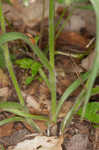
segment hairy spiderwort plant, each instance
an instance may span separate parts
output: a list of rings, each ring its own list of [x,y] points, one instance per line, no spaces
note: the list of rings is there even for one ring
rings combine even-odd
[[[55,37],[54,30],[54,13],[55,1],[53,0],[49,0],[49,61],[47,58],[39,48],[36,44],[34,46],[27,36],[21,33],[16,32],[12,32],[6,33],[5,24],[3,15],[2,10],[2,5],[1,0],[0,1],[0,16],[1,28],[3,33],[0,37],[0,48],[3,52],[6,64],[7,67],[14,86],[16,90],[19,99],[19,103],[11,102],[1,102],[0,104],[0,108],[6,111],[16,114],[16,116],[11,118],[10,118],[0,121],[0,125],[6,124],[6,123],[14,121],[25,121],[31,125],[33,127],[39,132],[40,132],[40,128],[35,124],[34,120],[43,120],[49,123],[50,124],[54,122],[55,124],[57,121],[58,115],[64,102],[69,96],[81,83],[79,79],[78,79],[65,90],[58,103],[56,103],[56,98],[57,100],[56,93],[56,80],[55,63],[54,42]],[[18,40],[16,39],[20,39],[24,41],[30,46],[33,51],[39,58],[43,66],[47,69],[49,73],[49,74],[48,78],[47,76],[42,69],[40,67],[39,72],[42,77],[47,85],[51,93],[51,107],[50,114],[47,118],[47,116],[39,115],[34,115],[30,114],[26,106],[25,105],[24,100],[22,96],[21,91],[18,84],[14,73],[12,64],[9,56],[9,52],[7,43],[13,40]],[[61,132],[64,132],[64,128],[69,124],[73,115],[78,109],[83,102],[84,102],[83,117],[85,112],[88,101],[90,97],[94,81],[97,75],[97,73],[99,69],[99,41],[98,29],[97,27],[97,32],[96,51],[96,58],[95,58],[93,67],[90,75],[90,71],[86,73],[81,76],[83,83],[86,79],[87,80],[85,87],[77,98],[77,99],[74,105],[67,115],[65,116],[63,121],[61,125]],[[98,28],[99,24],[99,14],[98,16],[99,1],[97,0],[89,0],[91,1],[96,13],[97,26]],[[65,0],[68,5],[72,2],[74,1],[72,0]]]

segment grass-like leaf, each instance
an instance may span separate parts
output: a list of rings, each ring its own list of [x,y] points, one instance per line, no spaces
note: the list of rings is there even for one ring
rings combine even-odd
[[[15,40],[20,39],[24,41],[31,47],[34,52],[40,59],[43,65],[50,71],[52,71],[53,70],[47,59],[43,53],[37,46],[32,44],[32,43],[29,39],[29,37],[21,33],[17,32],[11,32],[9,33],[5,33],[0,36],[0,46],[10,41],[11,41]]]
[[[81,80],[79,79],[78,79],[75,81],[67,88],[62,96],[59,101],[56,112],[56,117],[57,117],[63,104],[66,99],[67,101],[67,99],[73,91],[77,89],[80,85],[81,84]],[[90,73],[88,72],[79,77],[81,78],[84,83],[85,79],[86,81]]]
[[[84,100],[83,97],[84,96],[86,91],[84,90],[86,89],[83,89],[79,96],[77,98],[75,103],[74,104],[74,105],[69,112],[65,115],[64,119],[61,124],[61,131],[63,134],[65,127],[67,127],[72,119],[74,113],[77,111]]]
[[[34,115],[27,113],[23,111],[21,111],[17,109],[9,108],[11,109],[7,108],[2,109],[5,111],[7,111],[13,113],[19,116],[25,117],[26,118],[30,118],[36,120],[43,120],[48,121],[48,117],[47,116],[39,115]]]
[[[15,117],[17,116],[9,118],[8,118],[0,121],[0,126],[4,125],[8,123],[20,121],[25,121],[25,119],[21,117]]]
[[[1,102],[0,105],[0,109],[14,109],[23,110],[25,108],[23,106],[15,102]]]

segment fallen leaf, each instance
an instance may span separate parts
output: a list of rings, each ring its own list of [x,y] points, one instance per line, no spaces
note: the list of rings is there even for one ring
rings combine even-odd
[[[89,70],[91,69],[93,64],[96,53],[95,49],[94,51],[91,52],[86,58],[82,60],[81,65],[84,69]]]
[[[3,87],[5,88],[0,88],[0,97],[8,97],[9,93],[9,88],[7,87]]]
[[[96,130],[95,135],[95,139],[94,150],[98,150],[99,148],[99,128],[98,127],[94,130]]]
[[[26,101],[27,106],[30,107],[35,108],[33,109],[38,110],[39,113],[40,109],[40,104],[32,97],[34,96],[29,95],[24,92],[22,92],[22,94]]]
[[[74,49],[74,52],[78,50],[81,52],[82,51],[83,53],[84,49],[88,43],[89,40],[78,33],[74,32],[62,32],[56,41],[56,49],[57,49],[61,50],[63,46],[65,50],[66,48],[67,50],[67,46],[69,46],[68,50],[72,51],[71,50],[71,48]]]
[[[8,77],[1,68],[0,71],[0,87],[2,88],[3,87],[7,87],[9,83]]]
[[[68,141],[68,144],[66,148],[68,150],[87,150],[87,147],[89,143],[88,136],[87,135],[77,134],[78,135],[74,135],[71,139],[69,143]]]
[[[0,127],[0,138],[4,136],[10,136],[12,131],[13,125],[13,123],[11,123],[1,126]]]
[[[63,143],[63,138],[62,136],[58,137],[54,136],[50,137],[44,136],[36,136],[32,139],[26,139],[26,140],[19,143],[15,146],[13,147],[9,147],[8,150],[39,150],[37,149],[42,150],[62,150],[61,144]]]
[[[43,86],[45,85],[40,85],[38,91],[35,92],[35,93],[39,91],[39,93],[36,97],[35,95],[33,96],[27,93],[29,91],[25,92],[26,91],[22,92],[24,98],[26,102],[26,104],[32,114],[35,114],[33,113],[38,114],[43,114],[48,115],[50,108],[50,102],[48,98],[49,95],[47,94],[49,94],[48,90],[49,89]]]

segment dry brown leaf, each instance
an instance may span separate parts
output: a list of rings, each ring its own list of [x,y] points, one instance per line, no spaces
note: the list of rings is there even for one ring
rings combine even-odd
[[[56,48],[61,47],[64,45],[65,48],[66,44],[73,45],[79,48],[85,48],[85,47],[88,43],[89,40],[84,37],[78,33],[74,32],[62,32],[56,42],[58,44],[56,46],[58,47]]]
[[[85,45],[88,44],[88,40],[84,38],[84,37],[79,34],[75,32],[70,32],[66,33],[66,40],[70,43],[74,45],[79,45],[79,46],[83,47],[87,46]]]
[[[10,136],[12,131],[13,125],[13,123],[11,123],[1,126],[0,127],[0,138],[4,136]]]
[[[84,69],[89,70],[91,69],[93,64],[96,53],[95,49],[94,51],[89,54],[87,58],[86,56],[86,58],[82,60],[81,65]]]
[[[9,147],[8,150],[39,150],[37,149],[42,150],[62,150],[61,144],[63,143],[63,138],[62,136],[58,137],[54,136],[50,137],[44,136],[36,136],[32,139],[28,139],[23,141],[19,143],[14,147]]]
[[[2,97],[2,99],[6,100],[9,95],[9,91],[10,92],[8,87],[3,87],[5,88],[0,88],[0,97]]]
[[[46,95],[43,93],[41,93],[38,97],[38,99],[35,98],[35,96],[32,96],[24,92],[22,92],[24,99],[25,97],[26,104],[32,114],[33,113],[40,114],[38,113],[43,114],[48,114],[48,112],[50,109],[50,102],[46,99]]]
[[[38,110],[39,113],[40,109],[40,104],[32,97],[34,96],[29,95],[24,92],[22,92],[22,94],[26,101],[27,106],[30,107],[35,108],[33,109]]]
[[[3,87],[7,87],[9,83],[8,77],[1,68],[0,71],[0,87],[2,88]]]
[[[11,0],[11,1],[13,5],[4,4],[3,6],[4,12],[8,12],[6,13],[5,14],[8,20],[13,21],[15,23],[16,21],[17,25],[19,21],[20,22],[22,23],[23,26],[23,23],[25,27],[25,25],[31,27],[32,27],[38,23],[41,19],[42,9],[42,0],[36,0],[27,7],[24,7],[22,3],[21,3],[17,0]],[[46,1],[45,12],[45,17],[49,15],[48,14],[49,10],[48,12],[49,1]],[[56,5],[60,6],[59,5],[58,2]]]
[[[39,86],[39,82],[35,81],[35,82],[32,83],[34,84],[30,84],[30,86],[25,90],[26,92],[27,93],[31,95],[35,95],[35,94],[38,90]]]
[[[66,148],[68,149],[66,150],[88,150],[87,147],[89,143],[88,136],[87,135],[77,134],[78,135],[74,135],[68,144]]]
[[[94,130],[96,130],[95,135],[95,139],[94,150],[99,150],[99,128],[98,127]]]

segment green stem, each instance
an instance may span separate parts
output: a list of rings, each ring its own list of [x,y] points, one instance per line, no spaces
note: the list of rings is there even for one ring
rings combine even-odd
[[[51,95],[51,115],[50,113],[51,117],[50,115],[52,121],[55,122],[56,122],[55,116],[56,110],[56,78],[54,70],[53,72],[50,72],[50,82],[49,80],[50,84],[51,88],[50,87]]]
[[[55,38],[54,31],[55,33],[54,28],[54,12],[55,8],[54,10],[55,5],[55,1],[53,0],[49,0],[49,50],[50,64],[51,65],[53,70],[48,73],[50,73],[49,77],[51,88],[52,86],[51,93],[51,120],[55,122],[56,122],[55,118],[56,106],[56,78],[54,68],[55,68],[54,59],[55,55],[54,50],[54,44]]]
[[[2,9],[2,0],[0,0],[0,17],[1,29],[4,34],[6,31],[5,22]]]
[[[21,92],[16,78],[13,68],[12,62],[10,60],[9,52],[8,47],[2,46],[5,50],[4,53],[4,55],[6,63],[9,73],[11,77],[11,79],[16,90],[20,103],[20,104],[24,106],[24,100]]]
[[[50,63],[53,69],[54,67],[54,43],[55,39],[54,38],[54,9],[55,5],[54,7],[55,3],[54,0],[49,0],[49,51],[50,59]]]
[[[4,55],[6,64],[10,75],[15,88],[20,102],[20,104],[24,105],[24,100],[19,87],[14,73],[12,64],[10,60],[10,56],[8,48],[8,45],[6,44],[2,46],[4,50]],[[0,0],[0,15],[1,29],[4,34],[6,31],[5,22],[2,9],[2,0]]]

